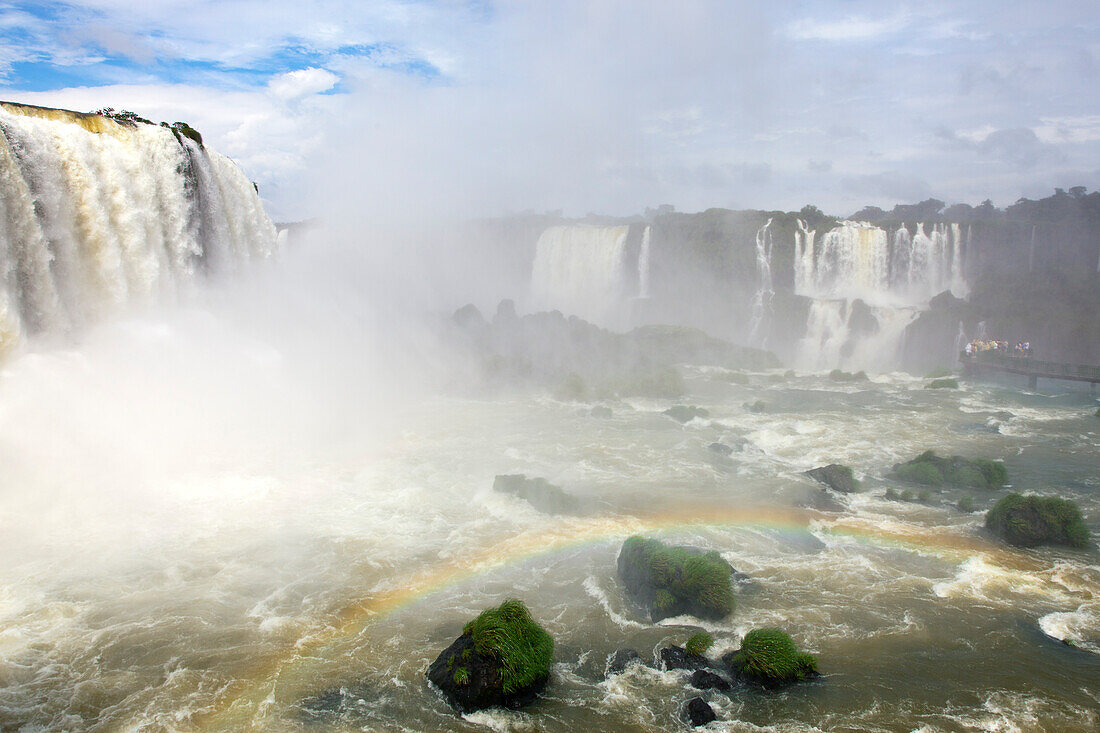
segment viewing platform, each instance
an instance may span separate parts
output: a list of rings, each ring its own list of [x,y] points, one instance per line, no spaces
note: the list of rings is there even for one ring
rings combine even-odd
[[[993,351],[985,351],[969,356],[964,352],[960,352],[960,361],[963,365],[964,376],[978,375],[984,372],[998,372],[1023,375],[1028,377],[1028,389],[1036,389],[1039,378],[1090,383],[1090,390],[1095,391],[1096,384],[1100,382],[1100,366],[1084,365],[1045,361],[1023,356],[1014,356]]]

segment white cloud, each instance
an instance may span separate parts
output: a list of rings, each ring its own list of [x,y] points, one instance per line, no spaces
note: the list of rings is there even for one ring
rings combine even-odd
[[[851,16],[837,21],[822,21],[809,18],[800,19],[788,25],[787,34],[792,38],[798,40],[849,41],[873,39],[900,31],[908,25],[909,19],[903,15],[898,15],[888,18],[877,19],[860,16]]]
[[[1086,115],[1084,116],[1049,117],[1041,118],[1041,124],[1033,129],[1036,135],[1043,143],[1080,143],[1096,141],[1100,141],[1100,115]]]
[[[339,76],[327,70],[320,68],[313,67],[289,72],[274,77],[268,84],[268,88],[275,97],[285,100],[291,100],[307,95],[315,94],[331,90],[339,81]]]

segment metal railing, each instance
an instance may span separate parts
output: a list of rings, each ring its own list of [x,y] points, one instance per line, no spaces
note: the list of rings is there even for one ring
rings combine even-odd
[[[963,362],[969,361],[982,365],[998,366],[1030,374],[1074,377],[1100,380],[1100,366],[1073,364],[1039,360],[1028,357],[1013,356],[993,351],[984,351],[972,356],[961,355]]]

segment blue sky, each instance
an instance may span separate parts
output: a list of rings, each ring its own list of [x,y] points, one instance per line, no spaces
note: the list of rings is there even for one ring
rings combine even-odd
[[[771,5],[733,0],[454,2],[252,0],[0,2],[0,98],[85,110],[114,105],[156,120],[188,120],[217,149],[237,159],[260,186],[277,218],[305,216],[357,195],[383,210],[427,204],[461,214],[564,208],[568,213],[632,213],[663,202],[690,211],[711,206],[794,208],[811,201],[836,214],[930,196],[973,203],[990,196],[999,205],[1072,185],[1100,186],[1100,16],[1091,2],[797,2]]]

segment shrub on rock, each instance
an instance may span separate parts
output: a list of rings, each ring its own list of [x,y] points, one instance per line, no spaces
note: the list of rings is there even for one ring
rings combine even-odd
[[[740,650],[727,655],[731,672],[737,676],[770,688],[782,686],[818,675],[816,658],[810,654],[799,651],[790,636],[777,628],[763,628],[750,631],[743,640]]]
[[[625,541],[618,558],[618,573],[630,595],[649,610],[652,621],[683,614],[693,615],[699,618],[719,619],[727,616],[734,607],[732,584],[733,568],[716,551],[704,552],[695,548],[666,545],[658,540],[632,536]]]
[[[1022,546],[1032,546],[1042,544],[1058,544],[1081,548],[1088,546],[1090,534],[1077,505],[1071,501],[1054,497],[1023,496],[1015,492],[1002,498],[986,515],[985,525],[989,530],[1011,544]]]
[[[525,604],[520,600],[508,599],[498,607],[488,609],[466,625],[461,636],[437,657],[427,671],[427,676],[442,692],[451,705],[463,713],[496,706],[517,708],[532,701],[548,682],[554,642],[549,634],[533,620]]]
[[[1007,470],[1002,462],[983,459],[966,459],[959,456],[941,457],[930,450],[905,463],[895,464],[888,478],[934,487],[952,486],[959,487],[994,489],[1004,485],[1008,480]]]
[[[698,632],[689,637],[684,648],[687,653],[695,655],[703,655],[713,644],[713,636],[707,632]]]

